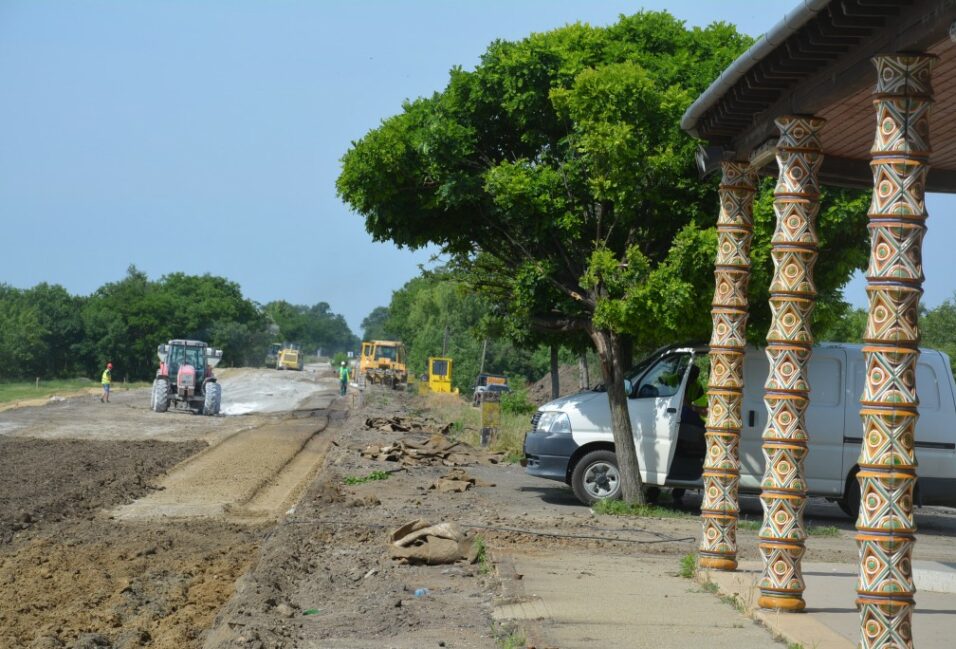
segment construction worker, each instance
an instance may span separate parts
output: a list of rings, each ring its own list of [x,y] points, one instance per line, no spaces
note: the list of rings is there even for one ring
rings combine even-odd
[[[344,360],[343,362],[342,360],[339,372],[340,388],[340,396],[344,396],[346,394],[349,381],[349,371]]]
[[[101,381],[103,389],[103,393],[101,397],[101,402],[109,403],[111,380],[112,363],[108,362],[101,378]]]

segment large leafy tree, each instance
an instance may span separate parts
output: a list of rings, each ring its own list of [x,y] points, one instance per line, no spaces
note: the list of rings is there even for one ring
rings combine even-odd
[[[404,104],[403,111],[367,134],[344,154],[338,193],[362,216],[372,237],[415,248],[435,244],[473,272],[474,285],[504,298],[495,303],[514,331],[526,326],[554,335],[587,336],[598,353],[608,393],[625,499],[637,503],[642,497],[624,385],[625,340],[631,335],[642,348],[664,337],[706,332],[708,327],[717,204],[716,183],[699,181],[694,163],[695,142],[679,130],[679,119],[686,107],[751,41],[726,24],[690,29],[667,13],[641,12],[604,29],[576,24],[514,42],[493,42],[474,71],[453,69],[445,91]]]

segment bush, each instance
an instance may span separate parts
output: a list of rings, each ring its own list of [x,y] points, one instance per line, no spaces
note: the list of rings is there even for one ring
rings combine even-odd
[[[339,368],[344,361],[349,366],[349,358],[345,352],[338,352],[330,359],[330,363],[333,368]]]
[[[527,415],[533,413],[537,409],[536,405],[529,400],[528,396],[527,389],[523,387],[515,387],[509,392],[502,394],[501,399],[501,408],[504,413],[515,415]]]

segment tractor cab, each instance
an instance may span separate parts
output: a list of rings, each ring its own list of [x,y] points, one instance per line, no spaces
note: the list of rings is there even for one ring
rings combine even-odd
[[[192,368],[192,373],[201,381],[212,376],[212,369],[218,362],[218,358],[206,360],[208,355],[221,357],[221,351],[211,349],[204,342],[184,340],[174,340],[169,343],[159,346],[158,353],[161,363],[161,373],[167,376],[173,383],[177,385],[180,369],[187,365]]]

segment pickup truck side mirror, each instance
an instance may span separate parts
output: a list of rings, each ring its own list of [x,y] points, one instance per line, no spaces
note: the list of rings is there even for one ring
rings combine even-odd
[[[634,387],[631,381],[625,378],[624,383],[625,394],[630,399],[633,395],[633,389]]]

